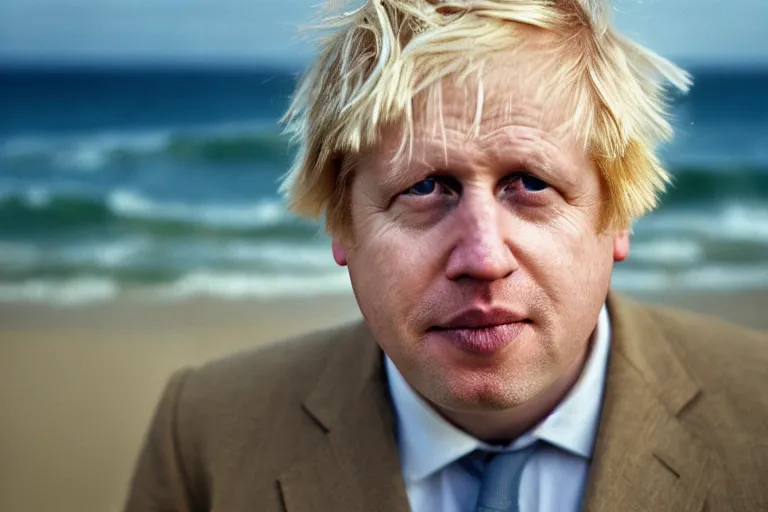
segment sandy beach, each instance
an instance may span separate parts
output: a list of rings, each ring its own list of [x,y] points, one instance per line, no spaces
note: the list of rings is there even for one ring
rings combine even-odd
[[[200,300],[174,304],[133,304],[121,302],[87,307],[67,308],[7,304],[0,306],[0,507],[3,512],[102,512],[119,510],[143,434],[162,386],[174,368],[195,364],[252,346],[356,318],[359,314],[351,295],[300,300],[233,302]],[[768,290],[762,292],[716,293],[703,295],[673,294],[645,298],[673,306],[689,308],[755,328],[768,330]]]

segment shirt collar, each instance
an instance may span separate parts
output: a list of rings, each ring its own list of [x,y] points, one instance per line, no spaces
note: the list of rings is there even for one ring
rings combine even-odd
[[[479,448],[490,449],[487,445],[446,421],[421,397],[408,384],[390,359],[386,357],[385,363],[389,387],[398,421],[398,443],[404,477],[407,482],[417,481],[429,476]],[[549,416],[530,432],[517,439],[509,448],[515,450],[538,439],[587,459],[592,457],[599,419],[610,345],[610,322],[607,309],[604,305],[600,312],[592,349],[579,379],[567,396]]]

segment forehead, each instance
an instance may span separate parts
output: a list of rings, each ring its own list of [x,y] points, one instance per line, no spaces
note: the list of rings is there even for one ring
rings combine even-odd
[[[468,157],[467,150],[474,156],[490,150],[497,155],[502,154],[517,157],[514,153],[523,145],[526,152],[538,150],[551,153],[558,148],[580,151],[583,146],[583,136],[570,128],[573,109],[569,107],[568,97],[553,85],[554,69],[552,55],[538,48],[527,48],[495,54],[486,60],[480,70],[461,79],[452,76],[434,84],[414,98],[412,130],[403,125],[382,131],[378,146],[367,152],[362,158],[374,157],[375,167],[386,167],[390,175],[393,169],[405,169],[411,159],[421,160],[428,165],[450,165],[447,159],[455,161]]]
[[[477,72],[464,77],[450,76],[433,85],[414,99],[414,126],[427,133],[445,128],[465,132],[468,137],[480,137],[509,126],[524,126],[548,131],[562,136],[571,113],[568,98],[556,85],[555,63],[552,56],[539,47],[525,46],[512,51],[495,54],[488,58]]]

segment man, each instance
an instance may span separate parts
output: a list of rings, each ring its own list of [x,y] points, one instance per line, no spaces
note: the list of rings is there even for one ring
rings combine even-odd
[[[629,255],[631,221],[653,208],[668,178],[654,154],[659,143],[671,135],[665,112],[664,81],[685,89],[689,78],[672,64],[618,35],[598,1],[484,0],[447,3],[422,0],[374,0],[334,19],[317,61],[302,81],[286,120],[301,149],[283,188],[295,212],[325,217],[336,263],[347,266],[364,321],[176,373],[165,391],[138,463],[127,505],[128,511],[526,511],[768,511],[768,393],[768,339],[763,335],[681,312],[667,312],[630,301],[609,291],[613,264]]]

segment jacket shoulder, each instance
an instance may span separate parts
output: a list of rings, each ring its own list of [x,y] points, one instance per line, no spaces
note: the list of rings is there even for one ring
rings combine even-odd
[[[350,337],[357,323],[339,326],[273,342],[211,361],[199,367],[190,370],[183,391],[183,402],[199,410],[209,408],[220,410],[224,408],[236,409],[246,406],[249,410],[264,412],[272,406],[282,407],[302,401],[323,370],[331,354]]]
[[[301,404],[325,368],[328,360],[340,345],[354,342],[355,323],[269,344],[206,363],[200,367],[180,369],[170,380],[157,407],[137,463],[127,503],[126,510],[241,510],[244,496],[235,490],[247,489],[260,498],[254,505],[259,510],[280,510],[279,499],[274,482],[278,475],[320,440],[323,431],[313,426],[313,420],[302,411]]]
[[[271,496],[274,490],[269,485],[310,446],[319,442],[322,432],[301,406],[325,369],[329,360],[341,345],[354,342],[355,323],[280,341],[215,360],[197,368],[187,370],[176,401],[177,443],[181,460],[187,469],[191,485],[199,489],[225,488],[249,474],[253,486],[265,485],[264,496]]]
[[[763,391],[768,378],[768,334],[735,325],[725,321],[677,309],[650,305],[647,311],[663,337],[672,348],[688,374],[700,387],[702,394],[696,406],[688,408],[687,414],[691,419],[712,425],[719,424],[719,433],[731,439],[721,439],[723,445],[731,443],[733,438],[739,437],[752,439],[768,437],[768,394]]]

